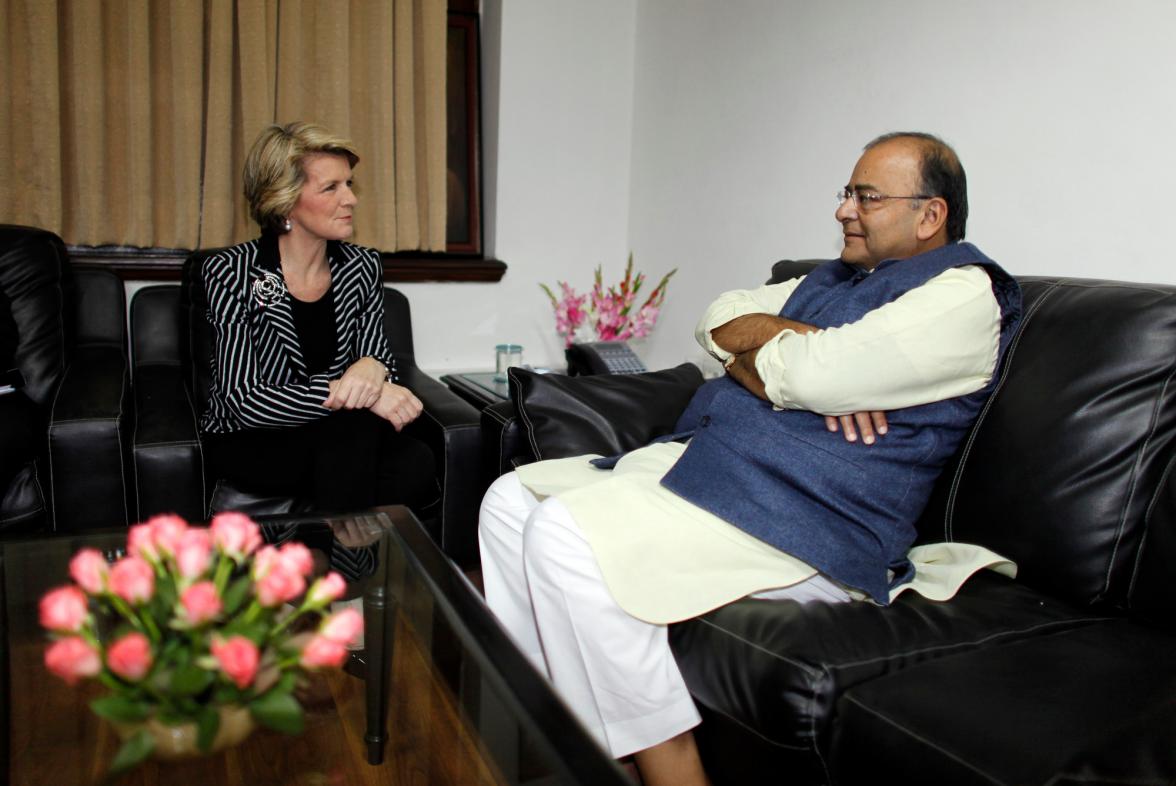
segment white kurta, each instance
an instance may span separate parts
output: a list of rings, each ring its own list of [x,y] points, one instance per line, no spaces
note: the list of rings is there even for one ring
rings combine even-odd
[[[745,595],[800,582],[816,573],[809,565],[768,545],[666,490],[659,482],[686,447],[669,442],[629,453],[612,471],[593,468],[585,457],[539,462],[518,469],[520,481],[539,498],[557,496],[588,539],[610,592],[625,611],[644,621],[661,624],[693,617]],[[786,330],[763,346],[757,357],[757,368],[773,402],[781,408],[805,409],[824,414],[896,409],[967,394],[984,387],[994,370],[998,353],[1000,312],[984,269],[972,266],[949,270],[849,325],[802,335]],[[892,598],[908,587],[936,600],[950,598],[969,575],[986,566],[1014,575],[1015,565],[982,547],[963,544],[939,544],[914,548],[909,556],[917,569],[914,581],[892,592]],[[696,333],[700,343],[722,361],[730,356],[711,342],[710,330],[746,313],[778,313],[798,282],[725,293],[705,312]],[[829,439],[844,439],[840,433],[830,433]]]

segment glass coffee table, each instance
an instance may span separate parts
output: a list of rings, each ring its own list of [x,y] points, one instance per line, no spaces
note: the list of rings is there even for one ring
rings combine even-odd
[[[111,728],[87,708],[104,690],[92,681],[72,688],[46,671],[42,661],[46,638],[37,621],[39,597],[47,590],[67,582],[69,558],[81,547],[94,547],[116,560],[125,546],[126,530],[0,543],[0,764],[0,784],[267,784],[329,786],[336,784],[495,784],[632,786],[627,776],[590,737],[494,619],[471,582],[442,554],[407,508],[389,507],[359,514],[324,517],[282,517],[261,520],[268,540],[300,539],[316,551],[323,569],[328,563],[348,576],[351,596],[364,598],[365,648],[355,653],[347,671],[313,675],[298,695],[306,713],[306,730],[295,738],[261,728],[240,745],[213,756],[179,762],[148,762],[110,781],[105,772],[120,743]]]

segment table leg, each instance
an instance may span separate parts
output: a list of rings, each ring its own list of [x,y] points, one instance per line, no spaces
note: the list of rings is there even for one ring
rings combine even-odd
[[[394,640],[391,627],[396,615],[396,598],[388,592],[384,582],[379,582],[366,593],[364,599],[366,674],[366,695],[367,729],[365,737],[369,765],[382,764],[388,736],[386,727],[389,673],[393,657]]]

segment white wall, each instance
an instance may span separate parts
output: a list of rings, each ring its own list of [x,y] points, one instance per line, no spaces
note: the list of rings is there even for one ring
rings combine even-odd
[[[593,268],[601,263],[618,278],[628,252],[629,188],[634,76],[633,67],[636,6],[631,0],[558,1],[541,0],[485,0],[484,51],[484,140],[488,252],[507,262],[509,268],[502,281],[494,284],[397,284],[411,300],[418,364],[431,371],[493,367],[493,345],[506,341],[524,344],[524,361],[538,365],[563,365],[562,346],[555,334],[551,307],[538,285],[563,280],[581,288],[589,288]]]
[[[1176,4],[1166,0],[842,0],[484,0],[484,139],[488,251],[509,264],[506,277],[496,284],[402,284],[412,303],[418,363],[433,371],[490,367],[494,343],[514,340],[533,364],[563,363],[549,307],[537,284],[563,279],[586,289],[599,262],[615,281],[629,250],[651,279],[678,266],[660,324],[640,349],[651,368],[702,359],[690,335],[704,304],[722,289],[758,284],[778,257],[836,256],[839,247],[833,195],[845,182],[862,145],[880,132],[912,128],[937,132],[957,147],[969,175],[972,212],[968,236],[1011,271],[1176,283],[1176,257],[1168,249],[1173,223],[1167,193],[1176,177],[1176,53],[1169,40],[1176,27]]]
[[[784,257],[834,257],[840,249],[833,194],[845,183],[862,145],[878,133],[909,128],[937,132],[956,147],[969,174],[971,213],[967,236],[1014,273],[1042,273],[1176,283],[1176,257],[1169,248],[1174,223],[1166,193],[1176,171],[1176,53],[1169,42],[1176,25],[1176,4],[1162,0],[992,0],[974,1],[910,0],[815,3],[799,0],[637,0],[636,77],[630,227],[631,246],[648,269],[679,266],[662,321],[644,351],[651,367],[670,365],[696,353],[689,334],[702,307],[721,289],[762,283],[772,261]]]

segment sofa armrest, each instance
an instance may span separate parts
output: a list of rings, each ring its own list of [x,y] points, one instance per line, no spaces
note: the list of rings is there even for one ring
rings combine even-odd
[[[487,485],[499,476],[535,459],[519,422],[514,404],[509,400],[496,403],[485,408],[481,413],[481,423],[483,450],[483,467]]]
[[[134,390],[135,424],[132,452],[137,494],[136,521],[142,521],[159,513],[175,513],[191,521],[204,520],[207,516],[203,458],[197,427],[197,414],[184,382],[184,372],[178,364],[161,363],[138,365]]]
[[[406,431],[429,446],[436,458],[442,496],[440,520],[426,526],[445,554],[461,566],[472,566],[478,562],[477,531],[477,512],[485,489],[480,464],[482,454],[480,424],[477,410],[448,389],[445,385],[422,371],[409,360],[398,358],[399,381],[420,399],[424,407],[422,414]]]
[[[129,521],[128,502],[131,490],[123,448],[129,434],[129,404],[130,388],[127,356],[121,347],[102,344],[77,346],[52,403],[49,426],[49,470],[54,530],[72,531],[128,525]]]

